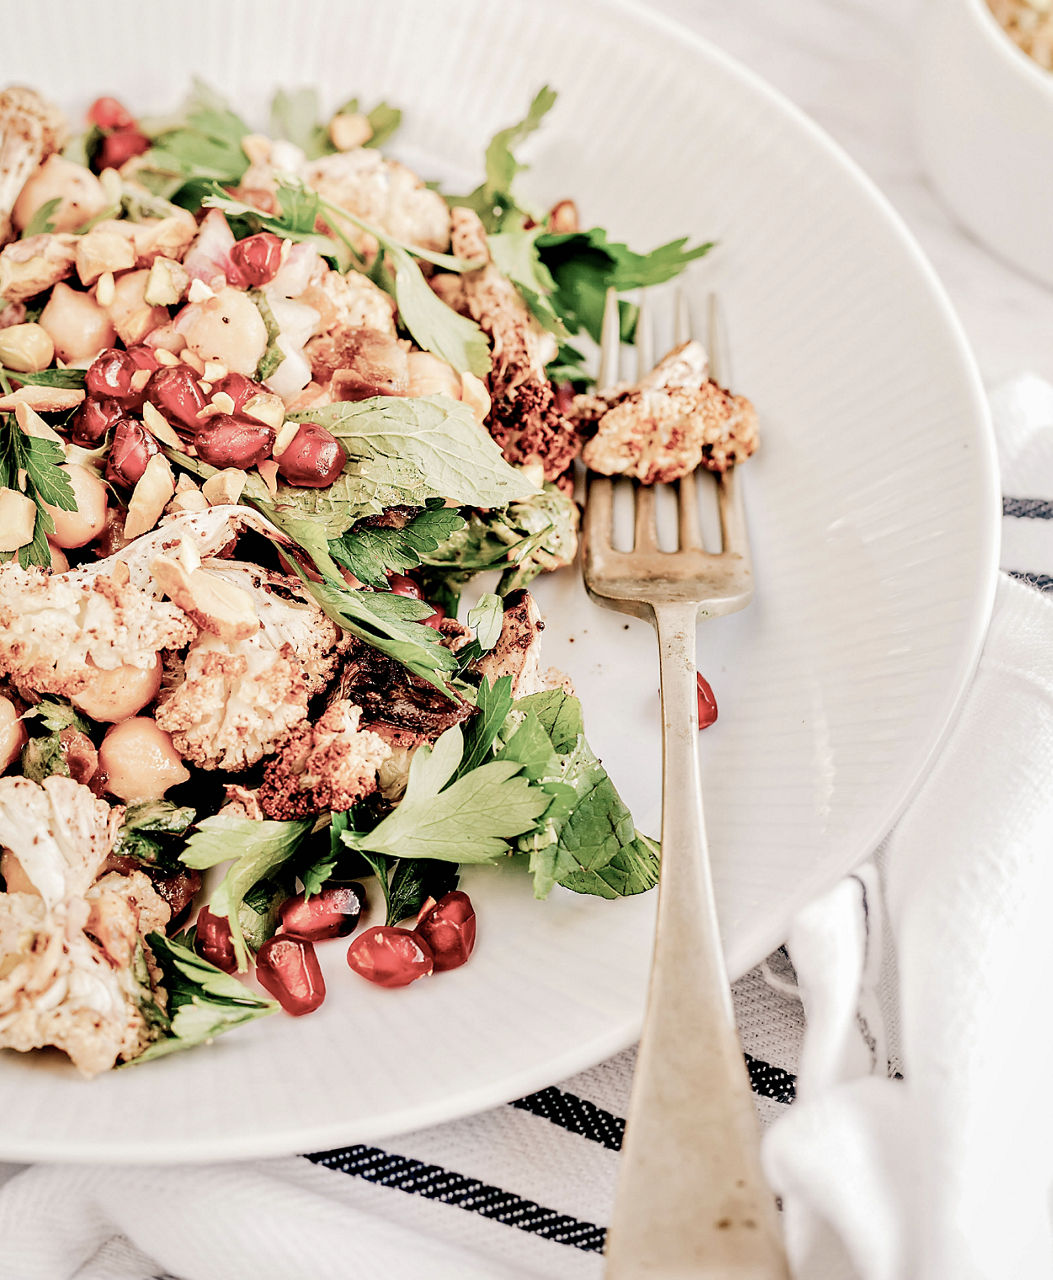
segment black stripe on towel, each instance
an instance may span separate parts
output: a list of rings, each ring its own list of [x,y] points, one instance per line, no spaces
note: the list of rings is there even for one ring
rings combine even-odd
[[[796,1078],[793,1074],[766,1062],[745,1054],[745,1058],[753,1091],[760,1096],[785,1104],[791,1104],[796,1098]]]
[[[1003,516],[1010,517],[1048,520],[1053,518],[1053,501],[1033,498],[1003,497]]]
[[[484,1217],[555,1242],[590,1252],[602,1252],[605,1232],[601,1226],[574,1218],[459,1173],[369,1146],[354,1146],[312,1154],[305,1157],[311,1162],[380,1185],[423,1197],[477,1213]]]
[[[612,1151],[620,1151],[625,1129],[625,1120],[577,1096],[554,1087],[550,1087],[514,1101],[509,1105],[545,1119],[562,1128],[599,1144]]]
[[[1018,570],[1010,570],[1008,575],[1044,592],[1053,591],[1053,576],[1050,575]]]

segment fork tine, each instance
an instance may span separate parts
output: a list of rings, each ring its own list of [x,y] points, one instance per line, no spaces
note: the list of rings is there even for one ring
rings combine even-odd
[[[611,480],[590,471],[587,475],[586,484],[586,499],[584,511],[584,530],[586,545],[593,545],[604,548],[610,549],[613,526],[613,484]]]
[[[678,499],[678,540],[680,549],[701,549],[703,544],[698,511],[698,503],[695,473],[688,473],[677,481]]]
[[[597,390],[601,392],[613,386],[619,380],[620,346],[620,311],[617,294],[613,288],[609,288],[606,293],[601,332],[599,364],[596,379]]]
[[[732,466],[728,471],[718,475],[718,507],[722,539],[723,551],[737,554],[749,561],[749,544],[747,534],[740,486]]]
[[[655,362],[654,351],[654,331],[648,295],[645,289],[641,292],[637,312],[635,339],[636,357],[636,377],[640,381],[650,372]]]
[[[635,494],[635,515],[634,550],[654,551],[657,547],[657,533],[654,490],[651,486],[636,484],[634,488]]]
[[[711,291],[707,300],[707,336],[706,343],[710,369],[710,376],[713,381],[724,387],[729,386],[731,379],[730,362],[727,349],[726,332],[722,310],[717,294]]]
[[[693,327],[690,303],[687,295],[683,287],[677,287],[675,298],[674,341],[678,346],[690,340],[693,335]]]

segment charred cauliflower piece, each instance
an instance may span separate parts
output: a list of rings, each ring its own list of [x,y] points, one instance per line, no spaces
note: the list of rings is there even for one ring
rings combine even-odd
[[[24,890],[0,895],[0,1046],[22,1051],[50,1045],[63,1050],[85,1075],[95,1074],[139,1053],[153,1036],[142,1007],[157,996],[152,989],[145,933],[166,926],[170,910],[140,871],[128,876],[111,873],[97,879],[111,848],[123,809],[112,809],[83,786],[67,778],[50,777],[41,785],[22,778],[0,778],[0,835],[8,883],[19,883]]]
[[[67,133],[66,121],[62,113],[33,90],[17,85],[0,91],[0,245],[9,239],[11,232],[10,214],[24,185],[45,159],[64,145]]]
[[[520,698],[548,689],[563,687],[572,692],[568,678],[552,667],[542,673],[540,662],[541,634],[545,625],[532,595],[524,589],[510,593],[506,598],[501,632],[495,647],[477,662],[476,671],[492,683],[505,676],[511,676],[511,691],[513,698]]]
[[[699,342],[688,342],[673,350],[635,386],[606,397],[582,397],[577,404],[581,422],[594,421],[596,435],[585,444],[583,458],[589,468],[606,475],[627,474],[646,484],[676,480],[701,466],[720,473],[753,454],[758,444],[757,414],[750,400],[727,391],[708,378],[708,357]]]
[[[514,285],[489,262],[481,269],[460,275],[463,305],[491,340],[493,368],[488,379],[492,405],[485,425],[512,464],[540,464],[546,481],[554,481],[564,474],[579,451],[580,443],[573,426],[560,412],[544,366],[555,352],[549,336],[538,325]],[[452,250],[458,257],[489,260],[485,231],[477,215],[468,208],[455,208],[452,212]]]
[[[200,570],[242,594],[255,615],[256,629],[238,638],[231,632],[220,634],[206,624],[188,651],[174,685],[161,695],[154,715],[158,725],[170,734],[177,750],[187,760],[204,769],[244,770],[273,752],[289,730],[306,718],[309,698],[325,687],[338,665],[341,639],[339,630],[293,580],[251,566],[229,561],[205,560]]]
[[[23,568],[13,561],[0,566],[0,674],[11,677],[20,688],[70,697],[84,688],[99,669],[110,670],[126,665],[149,669],[155,663],[157,652],[182,648],[194,638],[198,629],[180,608],[142,592],[112,560],[100,562],[91,573],[50,574],[39,568]]]
[[[392,752],[383,739],[374,733],[360,728],[361,709],[342,699],[334,702],[316,724],[304,723],[292,730],[281,746],[276,757],[267,764],[257,798],[266,817],[285,820],[305,817],[328,811],[344,812],[360,799],[376,790],[378,770]]]
[[[10,303],[33,297],[68,277],[73,271],[76,258],[76,237],[71,234],[42,233],[7,244],[0,253],[0,297]]]
[[[308,164],[301,173],[304,182],[326,199],[406,243],[439,252],[447,251],[450,241],[450,213],[442,196],[426,187],[418,176],[399,162],[385,158],[378,150],[359,148],[352,151],[327,155]],[[362,250],[376,249],[371,238],[352,224],[345,223],[344,230]]]

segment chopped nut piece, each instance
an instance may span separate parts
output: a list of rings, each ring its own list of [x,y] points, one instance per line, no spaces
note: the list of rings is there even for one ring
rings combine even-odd
[[[155,558],[151,566],[151,576],[158,587],[200,627],[227,641],[246,640],[260,630],[261,624],[249,593],[202,568],[189,571],[179,559],[168,556]]]
[[[272,451],[272,458],[278,460],[292,442],[299,431],[301,423],[288,420],[282,427],[276,436]]]
[[[577,232],[580,227],[579,216],[577,206],[573,200],[566,199],[559,202],[552,208],[548,216],[548,225],[551,232],[560,234]]]
[[[185,446],[172,426],[152,403],[145,401],[142,407],[143,423],[147,430],[157,439],[169,447],[185,453]]]
[[[37,508],[32,499],[13,489],[5,488],[0,490],[0,552],[14,552],[33,541]]]
[[[136,484],[129,500],[125,524],[125,537],[132,539],[152,529],[157,523],[175,491],[175,482],[170,463],[163,454],[155,454],[150,458],[142,475]]]
[[[13,412],[18,404],[25,404],[39,412],[57,412],[74,408],[85,399],[85,392],[79,389],[26,385],[13,392],[0,396],[0,412]]]
[[[37,372],[48,367],[54,357],[54,345],[50,336],[38,323],[22,323],[0,329],[0,364],[15,372]]]
[[[214,396],[211,402],[211,407],[217,412],[228,414],[233,414],[235,411],[235,403],[232,397],[228,394],[224,392],[218,392]],[[204,416],[200,412],[198,416]]]
[[[169,318],[167,310],[161,306],[155,306],[146,302],[145,291],[150,272],[144,268],[123,274],[115,284],[115,295],[111,302],[105,305],[116,332],[126,346],[132,346],[142,342],[148,333],[166,323]]]
[[[205,481],[201,488],[202,493],[210,505],[237,504],[244,489],[247,477],[243,470],[231,467],[222,469]]]
[[[215,295],[212,289],[204,281],[199,278],[195,278],[190,284],[187,296],[189,302],[194,303],[202,302],[214,297]]]
[[[372,138],[374,131],[367,117],[360,113],[337,113],[331,120],[329,126],[329,137],[338,151],[345,152],[364,145]]]
[[[144,301],[151,306],[172,306],[180,302],[187,290],[189,283],[189,276],[182,264],[164,256],[158,255],[150,268],[144,292]]]
[[[285,405],[280,396],[267,392],[259,392],[249,398],[242,407],[242,414],[255,420],[263,423],[276,431],[280,429],[285,419]]]
[[[27,404],[23,402],[15,406],[15,417],[19,426],[27,435],[50,440],[65,447],[65,442],[61,436],[40,417],[38,413]]]
[[[113,271],[105,271],[98,278],[95,292],[96,300],[100,306],[107,308],[111,306],[115,298],[115,283]]]
[[[84,235],[77,238],[76,253],[76,271],[83,285],[88,288],[106,272],[114,273],[132,269],[136,263],[136,254],[134,246],[129,236],[97,225]]]

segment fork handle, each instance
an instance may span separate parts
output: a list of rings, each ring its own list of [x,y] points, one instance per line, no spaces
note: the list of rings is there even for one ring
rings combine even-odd
[[[663,795],[662,848],[657,929],[646,1019],[638,1056],[613,1215],[607,1241],[606,1280],[789,1280],[774,1200],[764,1180],[759,1157],[759,1130],[742,1050],[737,1037],[714,904],[702,810],[697,743],[698,727],[695,654],[696,604],[654,606],[660,653],[663,729]]]

